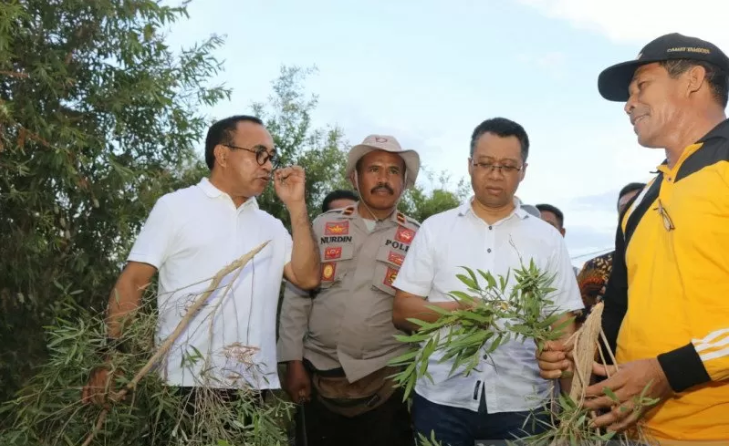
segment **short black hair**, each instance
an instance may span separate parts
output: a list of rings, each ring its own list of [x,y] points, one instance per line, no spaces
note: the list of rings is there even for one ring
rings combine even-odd
[[[722,108],[726,108],[729,101],[729,74],[717,66],[709,62],[684,59],[676,59],[659,62],[664,67],[672,78],[676,78],[690,69],[696,66],[700,66],[704,68],[706,73],[706,79],[713,96],[716,101]]]
[[[251,122],[259,125],[263,125],[263,121],[258,117],[247,115],[234,115],[218,121],[211,125],[207,133],[205,144],[205,160],[208,167],[212,172],[215,162],[214,150],[217,145],[224,144],[230,144],[232,140],[232,134],[235,130],[239,122]]]
[[[333,201],[341,199],[350,199],[355,201],[359,201],[359,196],[355,192],[348,190],[335,190],[326,195],[322,203],[322,212],[326,212],[330,210],[329,206]]]
[[[633,192],[638,192],[642,190],[646,185],[645,183],[636,182],[632,182],[623,187],[620,191],[618,196],[617,205],[619,208],[619,203],[621,198],[626,195]]]
[[[548,204],[537,204],[535,207],[541,212],[539,213],[548,212],[554,214],[557,218],[560,227],[564,228],[564,215],[562,211],[556,207],[552,205]]]
[[[498,117],[490,119],[484,121],[475,128],[471,136],[470,149],[470,154],[472,157],[477,144],[480,138],[486,133],[491,133],[503,138],[505,137],[514,136],[519,140],[521,147],[521,155],[524,162],[526,162],[529,151],[529,141],[527,133],[521,125],[506,118]]]

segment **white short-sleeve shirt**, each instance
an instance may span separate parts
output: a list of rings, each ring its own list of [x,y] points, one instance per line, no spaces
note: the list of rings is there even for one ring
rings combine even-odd
[[[165,195],[158,200],[143,227],[128,257],[128,261],[148,263],[159,270],[158,302],[159,316],[156,341],[158,345],[171,334],[194,301],[210,285],[212,277],[220,270],[265,241],[271,242],[244,267],[226,276],[173,346],[167,358],[160,366],[160,372],[168,384],[178,386],[207,386],[221,388],[253,387],[258,389],[279,388],[276,355],[276,317],[278,297],[285,265],[291,261],[292,239],[280,220],[259,209],[255,199],[251,198],[237,208],[229,196],[216,188],[205,178],[199,184]]]
[[[550,297],[559,311],[565,312],[582,309],[583,305],[566,246],[561,234],[549,224],[521,209],[519,201],[515,200],[516,208],[512,214],[491,226],[475,215],[469,202],[457,208],[433,216],[424,221],[415,237],[393,286],[403,291],[426,298],[432,302],[454,301],[447,293],[454,291],[468,292],[467,288],[455,275],[464,273],[463,266],[490,272],[496,277],[521,266],[521,260],[527,267],[531,258],[541,270],[556,275],[552,287],[558,289]],[[437,404],[478,411],[480,395],[484,392],[488,413],[525,411],[535,409],[549,396],[549,383],[540,377],[535,354],[535,342],[518,339],[503,344],[467,376],[458,371],[449,377],[452,362],[436,363],[443,356],[435,353],[431,358],[428,370],[434,381],[420,377],[414,390],[423,397]],[[509,276],[511,287],[515,284],[513,271]]]

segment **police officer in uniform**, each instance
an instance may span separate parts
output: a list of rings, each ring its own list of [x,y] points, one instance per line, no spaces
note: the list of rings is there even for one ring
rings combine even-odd
[[[414,444],[409,413],[401,391],[394,389],[390,376],[397,371],[387,366],[387,362],[407,351],[407,347],[394,338],[399,332],[392,323],[392,308],[395,291],[392,284],[420,224],[397,211],[396,206],[405,189],[415,184],[420,165],[419,155],[414,150],[403,150],[395,138],[384,135],[371,135],[349,152],[346,174],[361,197],[355,205],[325,212],[312,223],[320,247],[321,265],[321,285],[314,298],[303,297],[290,293],[285,295],[280,319],[279,361],[287,364],[284,387],[293,401],[301,403],[297,429],[299,438],[305,435],[310,446],[359,445],[405,446]]]

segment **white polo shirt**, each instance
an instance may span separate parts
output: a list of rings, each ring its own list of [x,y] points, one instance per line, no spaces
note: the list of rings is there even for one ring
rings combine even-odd
[[[473,213],[470,201],[460,207],[433,216],[424,221],[415,237],[393,286],[406,292],[425,297],[432,302],[454,301],[447,293],[454,291],[468,292],[467,288],[455,275],[466,272],[460,266],[489,271],[495,276],[506,275],[508,270],[521,267],[520,256],[526,266],[532,258],[540,270],[556,275],[552,287],[558,289],[550,297],[561,312],[583,309],[583,305],[564,239],[558,231],[547,223],[521,209],[519,201],[515,199],[516,209],[512,214],[497,223],[489,225]],[[443,354],[436,353],[431,358],[428,370],[434,381],[420,377],[414,390],[423,397],[437,404],[478,411],[480,396],[484,391],[488,413],[525,411],[537,408],[549,395],[549,383],[540,377],[535,354],[536,344],[532,341],[512,340],[502,345],[466,377],[462,368],[449,377],[452,362],[437,364]],[[513,271],[509,276],[509,286],[514,286],[516,282]]]
[[[211,283],[211,279],[218,271],[265,241],[271,242],[243,268],[227,276],[174,344],[166,360],[160,367],[160,372],[168,384],[178,386],[207,386],[219,388],[251,387],[261,389],[280,387],[276,366],[276,313],[284,266],[291,261],[292,239],[280,220],[259,209],[255,199],[251,198],[237,209],[230,197],[215,187],[205,177],[199,184],[164,195],[155,204],[128,257],[128,261],[143,262],[156,267],[159,272],[158,298],[159,316],[156,341],[158,345],[172,333],[192,303]],[[222,299],[228,284],[231,288]]]

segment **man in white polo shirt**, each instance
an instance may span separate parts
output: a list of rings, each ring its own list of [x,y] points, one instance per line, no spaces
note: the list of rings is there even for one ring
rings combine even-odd
[[[120,276],[110,297],[108,309],[108,335],[113,339],[121,335],[120,317],[139,306],[143,290],[159,271],[157,344],[168,337],[185,315],[192,302],[209,286],[211,278],[221,269],[262,243],[269,242],[243,269],[227,276],[174,344],[159,371],[168,384],[188,393],[200,386],[217,388],[222,395],[230,397],[239,388],[266,389],[280,387],[276,366],[276,309],[282,277],[304,290],[318,287],[320,265],[317,244],[313,236],[304,198],[305,176],[300,166],[276,170],[277,157],[272,137],[259,118],[243,115],[226,118],[212,125],[206,137],[205,158],[211,174],[196,185],[164,195],[155,204],[129,255],[127,264]],[[280,220],[259,209],[255,197],[261,194],[274,174],[276,195],[285,203],[291,217],[293,239]],[[109,377],[106,368],[95,370],[88,386],[84,390],[84,400],[104,401],[103,389]]]
[[[482,122],[472,133],[469,168],[474,197],[458,208],[432,216],[423,223],[412,244],[393,286],[398,290],[394,300],[393,322],[402,329],[418,329],[407,318],[435,321],[439,315],[426,307],[435,305],[447,310],[456,310],[459,304],[447,295],[456,290],[469,292],[455,275],[463,272],[460,266],[489,271],[496,277],[533,260],[541,270],[555,276],[553,287],[557,289],[551,297],[559,311],[566,313],[583,308],[564,239],[549,224],[527,213],[514,195],[525,174],[529,143],[526,131],[518,124],[502,117]],[[413,423],[417,432],[429,438],[433,430],[438,441],[453,446],[472,446],[476,440],[512,439],[516,436],[535,433],[530,422],[522,429],[530,410],[539,409],[549,395],[549,382],[540,378],[532,341],[513,340],[500,346],[467,377],[460,368],[451,375],[452,362],[437,363],[442,355],[434,354],[427,369],[434,379],[420,378],[416,385],[412,408]],[[509,276],[511,285],[516,284],[513,272]],[[567,336],[574,330],[573,326],[566,331]]]

